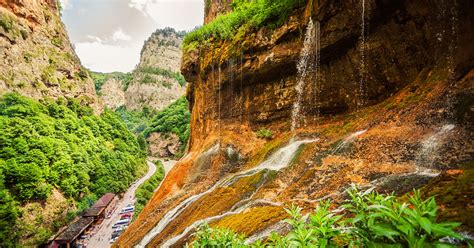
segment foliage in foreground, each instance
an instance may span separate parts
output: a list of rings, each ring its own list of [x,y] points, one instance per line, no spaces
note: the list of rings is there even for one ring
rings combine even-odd
[[[165,173],[164,168],[161,162],[162,161],[154,161],[153,163],[157,166],[157,170],[155,172],[151,177],[138,187],[135,193],[136,200],[135,205],[135,209],[134,218],[136,218],[146,204],[151,198],[152,197],[155,190],[164,178]]]
[[[79,209],[84,209],[88,207],[93,199],[107,192],[122,192],[138,177],[139,171],[145,164],[145,152],[140,146],[135,136],[130,132],[117,115],[107,110],[100,116],[94,115],[90,107],[84,106],[75,100],[44,100],[40,102],[19,95],[15,93],[9,93],[0,97],[0,195],[2,196],[0,210],[0,246],[4,247],[3,241],[15,236],[15,221],[19,215],[17,206],[30,201],[45,201],[49,196],[53,188],[57,188],[67,197],[76,202]],[[14,240],[7,243],[14,244]]]
[[[183,44],[183,48],[192,47],[193,42],[196,45],[203,42],[212,37],[214,38],[223,40],[228,39],[240,32],[244,32],[257,29],[265,25],[271,27],[280,26],[283,22],[287,20],[289,16],[294,9],[303,5],[307,1],[299,0],[232,0],[232,11],[226,14],[218,16],[215,20],[187,34],[184,39]]]
[[[206,225],[201,226],[195,234],[195,241],[191,243],[192,247],[333,247],[420,247],[453,247],[450,243],[443,242],[445,237],[463,240],[463,237],[453,230],[461,223],[441,222],[436,222],[437,208],[434,196],[422,201],[419,191],[415,191],[412,195],[408,197],[408,203],[398,199],[393,195],[382,195],[374,192],[366,193],[353,189],[349,191],[350,199],[342,207],[342,212],[336,212],[330,211],[331,201],[321,202],[314,212],[304,216],[299,208],[293,206],[287,211],[292,218],[285,221],[292,226],[292,230],[285,237],[274,232],[265,243],[258,242],[253,244],[245,244],[245,237],[227,229],[213,229]]]

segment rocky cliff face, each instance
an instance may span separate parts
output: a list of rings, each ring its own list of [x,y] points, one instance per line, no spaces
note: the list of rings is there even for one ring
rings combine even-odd
[[[136,68],[129,77],[128,81],[114,77],[110,77],[104,84],[101,89],[102,98],[108,107],[114,109],[123,105],[131,110],[140,110],[144,107],[147,106],[153,109],[160,110],[167,106],[180,97],[185,94],[185,81],[179,72],[181,57],[182,55],[180,47],[184,33],[177,32],[172,29],[167,28],[155,31],[145,43],[141,52],[141,56],[140,61]]]
[[[101,112],[101,105],[98,101],[91,78],[81,65],[79,60],[72,48],[60,18],[58,7],[55,0],[41,1],[30,1],[22,0],[16,1],[0,0],[0,61],[2,65],[0,69],[0,94],[13,91],[37,99],[48,97],[56,98],[63,97],[80,99],[83,103],[91,105],[97,112]]]
[[[205,220],[212,226],[227,227],[250,236],[264,233],[269,230],[279,230],[279,221],[287,216],[283,207],[295,203],[307,209],[313,208],[320,199],[332,198],[338,205],[344,198],[343,191],[351,184],[402,194],[415,187],[443,185],[454,191],[472,196],[472,191],[452,175],[471,173],[474,156],[473,132],[474,58],[473,38],[474,6],[470,1],[445,2],[393,1],[321,1],[308,1],[304,8],[297,9],[285,24],[275,29],[264,28],[245,35],[240,40],[224,41],[212,40],[207,44],[184,54],[181,69],[188,82],[188,97],[192,110],[190,152],[174,167],[150,202],[117,243],[120,248],[138,244],[153,247],[159,245],[179,245],[185,243],[194,226]],[[449,202],[450,196],[441,194],[437,200],[443,203],[441,218],[462,221],[466,230],[474,230],[474,223],[465,216],[472,216],[472,200]],[[206,22],[214,18],[226,6],[212,2]],[[269,141],[258,138],[256,132],[262,128],[272,129],[274,138]],[[288,156],[284,168],[273,173],[263,169],[274,168]],[[305,144],[294,142],[306,138]]]

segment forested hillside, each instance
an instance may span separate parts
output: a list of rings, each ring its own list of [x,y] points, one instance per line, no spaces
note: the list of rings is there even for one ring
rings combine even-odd
[[[31,233],[25,233],[23,229],[27,223],[20,223],[21,210],[20,206],[30,201],[47,201],[54,190],[58,190],[76,205],[58,214],[64,217],[69,213],[70,217],[84,209],[96,198],[107,192],[122,192],[137,178],[145,165],[144,142],[140,143],[115,113],[106,110],[99,116],[94,115],[90,107],[81,105],[75,100],[46,100],[38,101],[24,97],[14,93],[9,93],[0,97],[0,151],[0,193],[2,197],[1,230],[7,230],[0,239],[6,242],[0,246],[8,246],[8,242],[15,243],[21,234],[24,239],[26,234],[35,236],[41,232],[43,238],[49,238],[53,231],[47,228],[49,219],[39,225],[47,229],[39,228]]]
[[[173,157],[181,157],[184,153],[190,133],[190,128],[189,124],[191,115],[189,111],[188,103],[185,97],[181,97],[163,110],[159,111],[154,110],[146,106],[140,111],[134,111],[128,110],[123,106],[114,111],[117,113],[126,124],[129,129],[138,136],[140,140],[148,140],[150,146],[149,149],[150,155],[154,155],[155,153],[154,149],[159,150],[167,150],[169,146],[173,146],[175,154],[164,154]],[[164,136],[159,140],[160,144],[155,146],[153,137],[157,135]],[[171,141],[167,143],[167,139]]]

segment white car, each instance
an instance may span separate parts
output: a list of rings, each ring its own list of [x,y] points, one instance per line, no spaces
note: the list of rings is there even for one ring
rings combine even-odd
[[[110,239],[109,243],[112,244],[119,238],[117,236],[116,238]]]

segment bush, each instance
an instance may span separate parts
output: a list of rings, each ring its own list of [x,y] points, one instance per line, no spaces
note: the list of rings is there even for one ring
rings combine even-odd
[[[139,168],[144,166],[146,153],[140,145],[137,139],[127,128],[117,115],[107,110],[103,112],[101,116],[95,116],[90,107],[84,106],[75,100],[45,100],[41,102],[21,96],[15,93],[9,93],[0,97],[0,173],[1,182],[0,194],[4,195],[7,202],[2,204],[24,203],[33,200],[45,200],[51,192],[52,188],[57,188],[66,196],[79,203],[79,212],[90,205],[90,197],[110,192],[118,193],[124,191],[138,176]],[[0,230],[8,230],[11,220],[6,223],[0,221]],[[17,215],[12,212],[7,219]]]
[[[273,136],[273,132],[271,130],[264,128],[261,129],[256,132],[256,134],[258,138],[267,139],[271,139]]]
[[[153,163],[157,166],[157,170],[156,171],[151,177],[138,187],[135,193],[136,200],[134,218],[140,213],[148,201],[150,200],[154,193],[155,189],[159,186],[160,182],[164,179],[165,173],[164,168],[161,162],[162,161],[154,161]]]
[[[176,101],[153,117],[150,123],[148,128],[145,129],[144,133],[145,137],[149,137],[150,134],[154,132],[168,133],[172,133],[176,134],[179,138],[182,145],[185,145],[189,137],[190,131],[190,119],[191,115],[189,111],[188,103],[185,97],[181,97]]]
[[[287,20],[292,11],[296,8],[302,6],[307,1],[299,0],[232,0],[232,11],[224,15],[221,15],[211,22],[187,34],[184,39],[183,44],[185,50],[190,47],[193,47],[192,43],[201,43],[212,37],[213,38],[223,40],[231,38],[233,35],[237,34],[240,28],[249,29],[247,30],[257,29],[263,26],[275,27],[280,25]],[[206,12],[209,8],[209,5],[206,1]]]
[[[408,196],[408,203],[398,199],[393,195],[382,195],[374,192],[370,193],[361,192],[354,188],[348,191],[350,198],[339,211],[330,212],[331,201],[320,202],[319,206],[307,218],[301,214],[301,209],[294,206],[287,210],[291,218],[286,220],[293,228],[286,236],[273,233],[265,244],[258,243],[247,245],[243,243],[244,237],[225,229],[213,229],[205,225],[201,226],[195,234],[196,240],[190,244],[197,247],[338,247],[451,247],[451,244],[443,242],[441,238],[448,237],[461,240],[464,239],[453,230],[460,224],[447,222],[437,223],[436,218],[437,205],[433,196],[422,201],[419,191],[414,191],[413,195]]]

